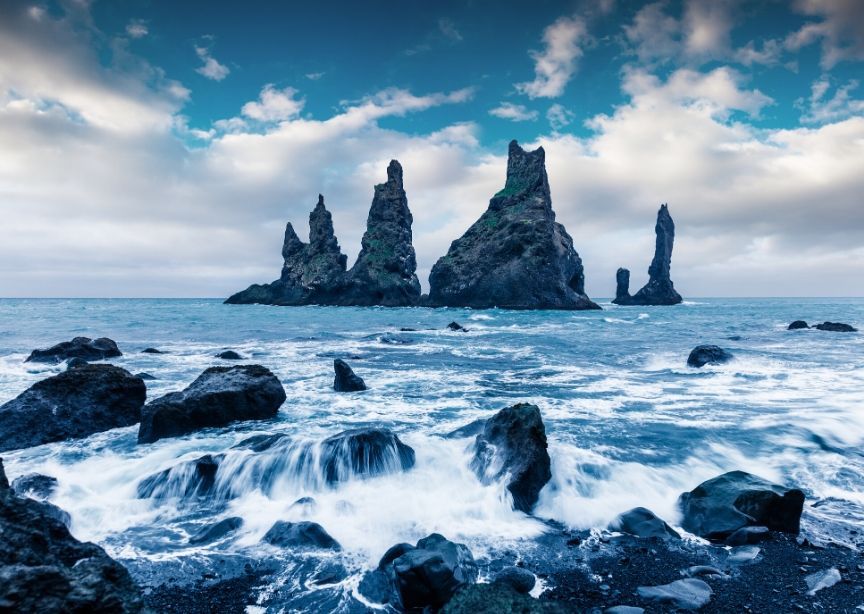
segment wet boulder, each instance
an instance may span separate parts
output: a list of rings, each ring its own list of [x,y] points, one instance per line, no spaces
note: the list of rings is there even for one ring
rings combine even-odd
[[[465,545],[451,542],[439,534],[432,534],[418,541],[416,547],[408,549],[385,565],[384,570],[390,580],[397,599],[405,610],[425,608],[441,609],[460,589],[476,582],[478,574],[478,568],[470,551]]]
[[[207,525],[189,537],[188,542],[191,545],[200,545],[214,542],[238,530],[243,524],[242,518],[238,517],[229,517],[215,523]]]
[[[493,580],[493,583],[502,584],[509,586],[518,593],[527,594],[533,589],[536,583],[536,579],[533,573],[523,568],[514,566],[509,566],[497,573]]]
[[[269,419],[275,416],[286,397],[282,384],[271,371],[261,365],[240,365],[229,367],[212,367],[206,370],[183,391],[170,393],[149,403],[143,408],[138,438],[138,443],[151,443],[163,438],[181,436],[206,428],[225,426],[236,421]]]
[[[325,480],[330,484],[349,480],[357,477],[366,478],[406,471],[415,465],[415,452],[411,447],[405,444],[393,432],[386,429],[362,428],[349,430],[327,438],[321,443],[320,456],[320,467]]]
[[[138,498],[156,498],[209,496],[214,494],[216,485],[216,475],[223,456],[208,454],[194,460],[185,462],[147,477],[138,484],[137,489]]]
[[[688,366],[696,368],[700,368],[708,364],[716,365],[726,363],[733,359],[733,355],[729,352],[715,345],[699,345],[690,352],[687,361]]]
[[[857,329],[850,325],[845,323],[840,323],[830,322],[826,321],[825,323],[818,324],[813,327],[821,331],[840,332],[857,332]]]
[[[277,521],[268,531],[263,538],[264,542],[278,547],[305,550],[312,549],[341,550],[341,547],[336,540],[332,538],[320,524],[306,521],[297,522]]]
[[[520,403],[502,410],[487,421],[475,441],[471,468],[485,485],[507,477],[506,487],[513,497],[514,509],[529,513],[535,504],[543,487],[551,478],[551,463],[547,448],[545,429],[538,407],[532,404]]]
[[[448,324],[446,328],[451,331],[458,332],[468,332],[468,329],[464,327],[460,324],[454,321],[453,321]]]
[[[636,507],[622,514],[609,525],[609,529],[642,538],[680,539],[680,535],[665,522],[645,507]]]
[[[142,407],[146,398],[146,388],[143,381],[122,368],[105,364],[87,364],[40,381],[14,399],[0,406],[0,451],[24,448],[75,438],[83,438],[95,433],[136,424],[140,421]]]
[[[17,495],[42,500],[48,499],[53,494],[56,489],[59,481],[54,477],[36,473],[31,473],[19,477],[14,480],[11,485],[12,489]]]
[[[362,391],[367,389],[366,385],[363,379],[356,375],[348,364],[344,361],[340,359],[334,359],[334,366],[335,375],[333,387],[336,392],[349,392]]]
[[[793,330],[806,329],[810,328],[807,322],[802,320],[796,320],[789,324],[786,330]]]
[[[215,357],[220,359],[227,360],[242,360],[244,357],[237,352],[233,350],[226,350],[216,354]]]
[[[54,516],[48,504],[17,496],[10,488],[0,462],[0,586],[0,610],[11,612],[115,612],[121,614],[135,613],[143,611],[143,601],[140,591],[124,567],[112,559],[99,547],[91,543],[82,543],[72,537],[64,523]]]
[[[122,356],[122,353],[115,342],[108,338],[91,339],[87,337],[75,337],[71,341],[61,342],[49,348],[33,350],[25,362],[35,362],[58,363],[74,358],[78,358],[89,361],[95,361]]]
[[[732,471],[702,483],[692,491],[681,495],[678,502],[683,515],[682,527],[692,533],[711,540],[722,541],[740,529],[749,526],[763,526],[773,530],[796,534],[800,531],[800,518],[805,497],[801,490],[774,484],[757,476],[741,471]]]

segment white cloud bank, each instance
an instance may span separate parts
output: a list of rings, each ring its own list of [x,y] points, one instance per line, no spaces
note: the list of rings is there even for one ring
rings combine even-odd
[[[325,195],[344,252],[355,259],[375,183],[382,182],[387,162],[396,157],[403,164],[422,281],[437,258],[475,220],[504,181],[506,142],[490,151],[480,146],[473,122],[455,123],[428,134],[408,134],[380,127],[379,120],[470,100],[472,89],[418,95],[403,89],[388,89],[344,105],[328,118],[302,117],[304,95],[296,89],[265,86],[257,98],[203,132],[202,147],[190,149],[176,134],[188,129],[179,114],[188,91],[153,67],[139,66],[134,74],[103,68],[87,40],[76,38],[66,22],[0,9],[0,293],[7,296],[225,296],[253,282],[268,281],[279,275],[281,234],[287,220],[302,229],[319,191]],[[572,236],[586,266],[588,292],[593,296],[611,296],[618,265],[632,269],[634,287],[642,283],[652,254],[654,217],[659,203],[668,201],[678,229],[672,276],[683,295],[864,295],[864,217],[860,214],[864,180],[864,118],[843,116],[822,125],[784,130],[758,130],[739,118],[761,113],[772,101],[729,67],[721,67],[707,73],[682,68],[661,79],[648,68],[629,68],[621,85],[627,102],[589,122],[594,134],[586,139],[555,132],[525,146],[545,146],[554,208]],[[814,97],[817,103],[829,96],[826,89]]]
[[[561,17],[544,30],[543,37],[545,48],[542,52],[530,52],[535,62],[535,77],[533,81],[517,84],[516,89],[532,98],[556,98],[563,94],[566,86],[576,71],[577,62],[583,53],[582,46],[587,36],[587,28],[584,20],[574,17]]]
[[[202,61],[202,65],[195,71],[208,79],[215,81],[223,81],[230,73],[230,69],[216,60],[211,54],[210,48],[203,46],[199,46],[195,45],[195,50],[197,57]]]

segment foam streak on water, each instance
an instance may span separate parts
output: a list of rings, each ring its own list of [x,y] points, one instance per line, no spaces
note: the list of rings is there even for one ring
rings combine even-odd
[[[10,477],[34,471],[59,477],[59,490],[51,501],[70,512],[76,537],[96,541],[121,558],[189,556],[194,551],[250,552],[275,520],[313,520],[323,525],[361,566],[374,561],[393,543],[416,540],[434,531],[465,542],[480,556],[492,546],[538,535],[545,525],[511,509],[505,488],[497,484],[483,486],[469,469],[471,439],[442,439],[440,435],[518,401],[539,404],[549,436],[553,478],[542,493],[536,514],[578,528],[601,527],[627,508],[643,504],[675,524],[677,494],[725,470],[740,469],[805,488],[809,502],[824,501],[806,512],[814,535],[826,537],[838,526],[864,519],[864,411],[864,335],[784,330],[790,320],[864,322],[863,300],[703,300],[674,308],[607,307],[603,312],[522,312],[408,309],[286,308],[223,305],[213,300],[0,300],[0,403],[11,399],[33,383],[64,368],[23,363],[28,351],[79,335],[112,337],[125,353],[114,364],[158,378],[147,385],[150,399],[187,385],[206,367],[220,363],[213,354],[228,347],[273,370],[284,384],[288,398],[275,422],[247,423],[138,447],[135,428],[115,430],[86,439],[9,453],[3,457]],[[413,469],[376,477],[360,475],[329,484],[313,461],[322,440],[346,429],[371,426],[390,428],[417,453]],[[149,476],[206,454],[226,454],[217,479],[220,496],[202,506],[175,497],[138,499],[137,485]],[[234,537],[206,546],[187,546],[185,539],[204,524],[231,516],[242,516],[245,525]],[[737,359],[728,365],[697,370],[685,367],[687,352],[698,343],[716,343],[732,350]],[[344,357],[371,388],[366,393],[338,394],[332,391],[332,358]],[[285,434],[284,447],[258,458],[235,444],[255,434]],[[453,319],[470,328],[468,334],[444,330]],[[160,355],[139,353],[151,345],[168,352]],[[300,497],[314,497],[315,505],[292,505]]]

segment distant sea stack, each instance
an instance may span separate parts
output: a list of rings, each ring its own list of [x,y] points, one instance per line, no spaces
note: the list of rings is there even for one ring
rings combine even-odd
[[[447,254],[436,262],[431,272],[429,302],[433,306],[526,309],[600,309],[585,293],[583,265],[565,228],[555,221],[545,164],[545,153],[542,147],[532,152],[525,152],[515,140],[510,143],[505,187],[491,198],[488,208],[463,236],[452,243]]]
[[[354,266],[346,273],[346,256],[342,254],[334,232],[331,213],[326,209],[322,195],[310,216],[310,238],[308,244],[301,242],[290,223],[286,227],[282,252],[284,263],[280,279],[265,285],[255,284],[224,301],[232,304],[319,305],[404,306],[416,304],[420,297],[420,285],[416,273],[416,259],[412,241],[412,218],[403,186],[401,165],[393,159],[387,169],[387,182],[377,185],[362,242],[362,249]]]
[[[630,273],[627,269],[619,268],[616,274],[616,297],[612,302],[619,305],[674,305],[682,302],[682,298],[675,289],[670,276],[671,262],[675,231],[674,223],[669,213],[667,204],[662,204],[658,212],[655,228],[656,239],[654,256],[649,268],[649,282],[633,296],[629,295],[629,283]]]

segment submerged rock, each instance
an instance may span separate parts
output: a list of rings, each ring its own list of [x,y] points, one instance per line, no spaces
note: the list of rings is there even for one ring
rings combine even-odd
[[[335,375],[333,387],[336,392],[347,392],[362,391],[367,389],[364,380],[355,374],[349,365],[344,361],[340,359],[334,359],[334,366]]]
[[[848,324],[831,322],[826,321],[825,323],[818,324],[813,327],[821,331],[840,332],[857,332],[857,329]]]
[[[713,594],[711,587],[703,580],[691,578],[674,581],[665,585],[649,587],[638,587],[637,591],[640,597],[662,604],[667,604],[679,609],[688,610],[695,610],[701,608],[709,602]]]
[[[233,350],[226,350],[216,354],[215,357],[225,360],[242,360],[243,356],[237,352]]]
[[[810,328],[807,322],[802,320],[796,320],[789,324],[787,330],[792,330],[805,329]]]
[[[715,345],[699,345],[690,352],[687,361],[688,366],[696,368],[700,368],[709,364],[713,365],[726,363],[735,358],[731,353]]]
[[[229,517],[213,524],[207,525],[188,538],[189,545],[198,545],[211,543],[220,539],[237,530],[243,526],[243,519],[239,517]]]
[[[286,397],[282,384],[271,371],[261,365],[240,365],[229,367],[212,367],[206,370],[183,391],[170,393],[149,403],[143,408],[138,438],[138,443],[151,443],[163,438],[180,436],[210,427],[222,427],[236,421],[269,419],[275,416]]]
[[[457,332],[468,332],[468,329],[464,327],[460,324],[454,321],[448,324],[446,328],[452,331]]]
[[[501,410],[486,422],[482,432],[477,435],[471,467],[484,484],[488,484],[497,481],[506,476],[508,480],[506,487],[513,497],[514,509],[529,513],[535,504],[543,487],[551,477],[550,459],[547,448],[545,429],[538,406],[522,403]]]
[[[742,528],[750,526],[763,526],[773,530],[796,534],[800,531],[800,518],[805,497],[801,490],[778,485],[743,471],[732,471],[702,483],[691,492],[682,494],[678,500],[683,516],[682,525],[687,531],[711,540],[723,540]]]
[[[680,535],[665,522],[649,510],[643,507],[636,507],[622,514],[609,525],[609,529],[643,538],[680,539]]]
[[[19,496],[28,497],[43,500],[47,499],[53,494],[56,489],[59,481],[54,477],[36,473],[31,473],[19,477],[14,480],[11,485],[12,490]]]
[[[0,451],[25,448],[68,439],[86,437],[95,433],[139,423],[147,389],[143,381],[122,368],[105,364],[87,364],[40,381],[18,396],[0,407]]]
[[[96,361],[123,355],[114,341],[108,338],[98,338],[94,340],[87,337],[76,337],[69,341],[59,343],[47,349],[37,349],[32,351],[25,362],[41,362],[58,363],[73,358],[78,358],[89,361]]]
[[[369,305],[402,306],[414,305],[419,301],[421,289],[416,273],[416,257],[412,242],[412,231],[413,217],[409,209],[406,195],[403,186],[403,170],[398,161],[392,160],[387,169],[387,182],[375,186],[373,199],[367,221],[367,229],[362,238],[361,249],[356,262],[346,276],[345,284],[335,302],[341,305]]]
[[[621,305],[674,305],[682,302],[682,298],[676,290],[670,276],[671,262],[675,231],[674,223],[669,213],[667,204],[662,204],[658,212],[655,227],[655,252],[649,268],[649,282],[632,297],[629,293],[629,271],[625,269],[619,269],[616,275],[617,287],[614,303]]]
[[[209,496],[213,494],[215,490],[217,472],[223,456],[208,454],[194,460],[181,463],[173,467],[150,476],[141,481],[137,487],[138,498],[155,498]]]
[[[306,521],[296,522],[277,521],[268,531],[263,538],[266,543],[283,548],[341,550],[341,546],[324,529],[320,524]]]
[[[402,442],[397,435],[386,429],[361,428],[349,430],[327,438],[321,444],[319,459],[321,470],[327,483],[336,483],[359,477],[365,478],[411,470],[415,463],[415,453],[413,449]]]
[[[150,347],[149,347],[142,350],[142,353],[151,354],[164,354],[165,352],[156,348]]]
[[[510,143],[505,187],[491,199],[488,208],[463,236],[453,242],[447,254],[437,261],[431,270],[429,301],[430,305],[481,308],[542,309],[600,309],[585,293],[583,264],[566,229],[555,220],[545,166],[545,153],[542,147],[532,152],[525,152],[515,140]]]
[[[72,537],[64,523],[54,516],[48,504],[18,496],[11,490],[0,461],[0,585],[0,610],[11,612],[113,612],[125,614],[143,611],[142,596],[126,569],[107,555],[100,547],[91,543],[82,543]]]

